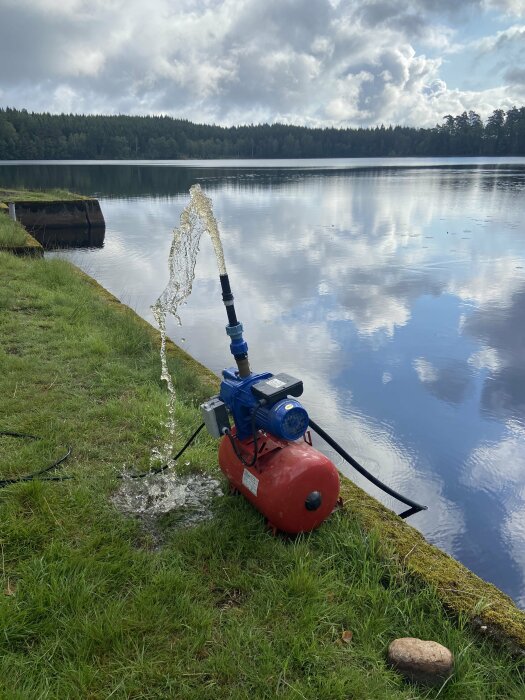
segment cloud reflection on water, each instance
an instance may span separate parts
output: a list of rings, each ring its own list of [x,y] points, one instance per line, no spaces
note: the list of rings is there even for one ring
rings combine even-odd
[[[244,322],[254,369],[286,370],[305,379],[305,401],[313,416],[386,482],[431,507],[428,512],[411,520],[432,540],[519,599],[525,590],[522,528],[515,526],[523,514],[523,499],[518,496],[525,473],[505,474],[505,456],[510,450],[516,465],[524,452],[525,372],[523,356],[525,319],[525,241],[519,223],[525,220],[524,171],[416,169],[376,170],[331,175],[294,172],[281,177],[236,173],[226,180],[199,172],[203,189],[210,188],[219,223],[239,317]],[[187,198],[108,200],[103,205],[108,226],[105,250],[86,257],[76,253],[72,257],[125,301],[151,320],[148,308],[166,283],[170,233]],[[183,329],[171,324],[168,331],[175,339],[186,338],[185,349],[217,372],[229,361],[215,265],[210,243],[202,241],[194,293],[182,313]],[[497,473],[502,491],[482,487]],[[505,484],[514,484],[510,495]]]

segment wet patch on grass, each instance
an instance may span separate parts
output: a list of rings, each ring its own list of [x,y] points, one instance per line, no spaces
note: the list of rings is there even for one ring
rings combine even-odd
[[[122,514],[139,519],[143,527],[152,537],[155,544],[160,546],[168,530],[192,527],[213,517],[212,505],[216,498],[222,495],[222,489],[219,481],[206,474],[196,473],[182,476],[170,470],[157,474],[153,473],[141,478],[133,478],[129,475],[124,475],[117,490],[111,497],[112,503]]]

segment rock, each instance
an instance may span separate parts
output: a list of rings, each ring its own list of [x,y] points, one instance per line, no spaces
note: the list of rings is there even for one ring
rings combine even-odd
[[[433,641],[425,641],[415,638],[400,638],[395,640],[389,645],[387,659],[389,664],[409,680],[415,682],[423,683],[427,685],[441,685],[453,672],[454,661],[453,654],[445,646]]]

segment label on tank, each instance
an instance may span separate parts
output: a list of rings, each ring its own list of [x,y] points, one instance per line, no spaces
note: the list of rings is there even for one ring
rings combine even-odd
[[[257,493],[259,481],[256,477],[245,468],[243,472],[242,483],[253,495],[257,496]]]
[[[274,377],[274,378],[267,380],[267,384],[275,388],[280,388],[284,386],[285,386],[285,382],[282,381]]]

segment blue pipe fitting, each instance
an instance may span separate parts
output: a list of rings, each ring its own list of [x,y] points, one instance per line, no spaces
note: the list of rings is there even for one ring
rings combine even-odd
[[[228,325],[224,328],[226,328],[226,332],[229,337],[234,338],[242,337],[243,329],[243,325],[240,321],[235,325]]]
[[[243,326],[240,322],[233,326],[230,325],[226,326],[226,333],[231,339],[230,349],[232,354],[236,357],[242,355],[247,355],[248,351],[248,344],[243,338]]]

